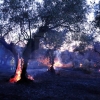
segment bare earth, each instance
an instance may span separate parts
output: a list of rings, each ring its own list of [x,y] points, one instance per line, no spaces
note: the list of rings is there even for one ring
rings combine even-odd
[[[100,73],[98,72],[99,73],[86,74],[82,72],[78,71],[66,70],[62,70],[56,74],[52,74],[49,72],[42,72],[35,75],[34,76],[34,81],[30,83],[25,83],[21,84],[15,83],[13,84],[8,82],[8,80],[13,73],[9,71],[0,71],[0,100],[100,100]]]

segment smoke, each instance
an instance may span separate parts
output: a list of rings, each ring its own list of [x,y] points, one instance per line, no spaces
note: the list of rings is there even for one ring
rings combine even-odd
[[[58,60],[59,61],[62,63],[61,55],[61,51],[59,50],[57,50],[53,53],[57,56],[56,57]]]

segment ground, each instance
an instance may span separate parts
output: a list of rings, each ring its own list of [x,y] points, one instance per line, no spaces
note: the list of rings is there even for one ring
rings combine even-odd
[[[52,74],[46,71],[47,70],[43,71],[39,72],[39,71],[33,75],[34,77],[34,81],[30,83],[26,83],[22,84],[14,83],[15,84],[9,83],[9,81],[8,80],[12,74],[12,72],[10,71],[4,71],[0,70],[0,100],[100,100],[100,77],[99,72],[95,72],[90,74],[87,74],[77,70],[65,70],[57,71],[57,73],[56,74]],[[34,72],[36,70],[35,68]],[[31,72],[32,74],[32,71]]]

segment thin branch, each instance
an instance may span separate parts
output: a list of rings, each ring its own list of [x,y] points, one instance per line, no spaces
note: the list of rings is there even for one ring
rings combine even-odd
[[[30,19],[28,19],[29,23],[28,27],[29,25],[29,28],[30,38],[31,40],[31,34],[30,23]]]
[[[58,24],[57,24],[54,26],[48,29],[53,29],[58,27],[67,22],[67,20],[66,20],[62,22]]]
[[[19,42],[23,42],[25,44],[23,40],[20,40],[16,42],[15,45],[19,43]]]

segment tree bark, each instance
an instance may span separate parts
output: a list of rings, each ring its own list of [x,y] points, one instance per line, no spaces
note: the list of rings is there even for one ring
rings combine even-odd
[[[54,50],[52,49],[48,49],[46,55],[47,58],[49,58],[49,62],[51,66],[49,67],[48,71],[52,73],[55,73],[54,64],[55,55],[54,54]]]
[[[24,61],[23,63],[22,61],[20,62],[24,64],[21,66],[22,68],[21,79],[19,80],[23,81],[27,81],[28,80],[27,71],[27,67],[28,61],[30,57],[30,54],[34,51],[39,48],[39,41],[41,37],[43,37],[44,34],[43,35],[42,33],[44,33],[44,29],[45,28],[41,29],[38,30],[40,31],[37,33],[41,33],[41,36],[40,34],[38,34],[34,36],[34,41],[33,38],[32,40],[30,36],[30,39],[28,41],[26,46],[23,52],[22,57]],[[14,56],[16,64],[16,68],[17,70],[18,62],[18,55],[14,47],[14,44],[13,43],[9,44],[3,39],[5,38],[1,38],[0,41],[1,44],[4,45],[5,48],[9,50],[10,50],[10,53],[11,51]],[[16,72],[16,69],[15,72],[13,76],[13,78]],[[42,30],[42,32],[40,32],[41,30]]]
[[[33,39],[29,39],[27,44],[23,52],[22,57],[24,61],[25,62],[21,62],[23,63],[22,66],[21,80],[19,81],[30,81],[28,78],[27,69],[28,63],[29,57],[30,59],[30,54],[34,51],[39,48],[39,39],[35,38],[34,37],[34,41]]]
[[[28,79],[27,70],[27,66],[28,60],[27,62],[25,61],[22,67],[22,70],[21,77],[20,81],[25,82],[26,82],[30,79]]]
[[[22,67],[21,80],[19,81],[27,81],[28,80],[27,69],[28,64],[27,66],[28,63],[28,59],[30,58],[31,51],[32,52],[31,48],[32,44],[33,41],[29,39],[27,44],[23,52],[22,57],[23,61],[20,62],[22,63],[21,66]]]

